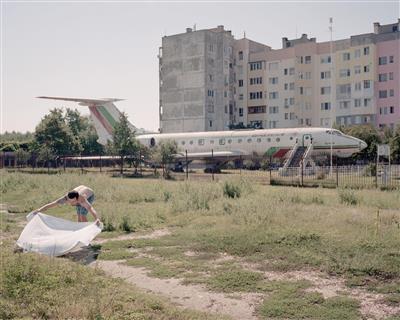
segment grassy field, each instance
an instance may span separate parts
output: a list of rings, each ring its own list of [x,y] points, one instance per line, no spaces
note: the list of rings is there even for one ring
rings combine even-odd
[[[384,303],[391,305],[400,303],[400,211],[400,192],[394,191],[335,189],[306,189],[261,185],[240,177],[231,177],[219,182],[204,181],[184,182],[141,179],[121,179],[98,174],[70,174],[36,175],[2,172],[0,190],[2,203],[6,203],[11,214],[2,213],[1,222],[2,238],[15,237],[21,230],[20,219],[28,212],[56,198],[77,185],[84,184],[94,188],[96,196],[95,207],[101,215],[106,229],[99,237],[110,238],[126,232],[143,232],[167,227],[172,231],[171,235],[158,239],[112,241],[96,246],[100,259],[111,260],[126,259],[127,265],[144,267],[151,271],[150,276],[162,278],[183,278],[186,284],[202,284],[210,290],[229,294],[239,292],[256,292],[266,296],[256,311],[260,319],[361,319],[359,302],[345,294],[326,299],[320,294],[306,290],[312,285],[307,281],[267,280],[261,272],[289,272],[297,270],[310,270],[345,279],[347,286],[384,294]],[[47,259],[28,254],[16,255],[11,253],[12,241],[5,239],[2,245],[2,268],[1,275],[0,318],[7,318],[30,316],[57,318],[74,317],[79,313],[93,319],[109,318],[117,309],[116,318],[139,319],[205,319],[212,316],[188,311],[179,311],[166,303],[140,293],[136,289],[115,280],[110,280],[100,272],[63,259]],[[74,210],[66,206],[51,210],[53,215],[76,220]],[[68,311],[63,305],[64,300],[72,301],[74,308]],[[146,248],[151,254],[139,254]]]

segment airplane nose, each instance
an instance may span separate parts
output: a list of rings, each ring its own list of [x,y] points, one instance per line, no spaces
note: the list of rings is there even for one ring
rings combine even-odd
[[[360,143],[360,150],[362,150],[366,148],[367,148],[368,144],[367,146],[367,142],[366,144],[365,142],[361,140]]]

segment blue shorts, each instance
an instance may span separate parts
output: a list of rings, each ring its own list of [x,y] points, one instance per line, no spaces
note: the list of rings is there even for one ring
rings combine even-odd
[[[76,209],[78,215],[82,215],[86,216],[88,213],[87,209],[79,205],[78,206],[77,204]],[[95,198],[93,193],[93,195],[91,195],[88,199],[87,197],[87,201],[91,204],[93,203]]]

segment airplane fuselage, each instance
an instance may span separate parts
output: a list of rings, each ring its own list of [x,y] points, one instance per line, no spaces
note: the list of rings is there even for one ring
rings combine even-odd
[[[295,144],[296,140],[300,146],[307,146],[312,142],[314,155],[326,154],[330,154],[332,144],[332,151],[333,155],[341,157],[348,157],[366,147],[364,142],[356,138],[342,134],[340,131],[323,128],[287,128],[283,129],[270,129],[204,132],[184,133],[148,134],[137,136],[137,140],[142,144],[150,148],[154,147],[163,141],[171,140],[176,142],[180,154],[201,154],[212,152],[216,154],[220,152],[232,152],[232,156],[239,155],[243,157],[266,156],[272,156],[280,152],[283,157]]]

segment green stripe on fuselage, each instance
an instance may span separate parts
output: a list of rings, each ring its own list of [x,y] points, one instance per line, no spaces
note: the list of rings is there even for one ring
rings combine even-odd
[[[102,115],[109,123],[114,129],[117,123],[117,122],[104,106],[99,106],[98,109],[99,111]]]
[[[264,155],[266,156],[270,156],[269,157],[276,153],[280,148],[276,147],[270,147],[265,153]]]

